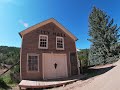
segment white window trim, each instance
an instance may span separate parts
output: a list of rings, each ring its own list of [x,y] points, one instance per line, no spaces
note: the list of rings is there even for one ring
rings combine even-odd
[[[48,35],[39,35],[39,39],[38,48],[41,49],[48,49]],[[46,42],[47,46],[46,44],[47,47],[40,47],[40,36],[44,36],[47,37],[47,44]]]
[[[39,54],[33,53],[27,53],[27,72],[39,72]],[[28,68],[28,56],[37,56],[38,58],[38,71],[29,71]]]
[[[62,37],[56,36],[56,50],[64,50],[64,38]],[[63,41],[63,48],[57,48],[57,38],[61,38]]]

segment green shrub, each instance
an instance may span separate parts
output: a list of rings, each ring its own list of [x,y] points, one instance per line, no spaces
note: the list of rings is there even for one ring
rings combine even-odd
[[[0,78],[0,90],[6,90],[6,89],[10,87],[4,82],[3,78]]]
[[[6,84],[10,84],[14,83],[11,78],[10,75],[11,74],[8,74],[3,76],[3,80]]]

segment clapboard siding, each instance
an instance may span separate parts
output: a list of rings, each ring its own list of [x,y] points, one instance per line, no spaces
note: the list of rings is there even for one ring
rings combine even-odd
[[[21,63],[21,71],[22,79],[40,80],[42,80],[43,76],[42,78],[42,53],[57,53],[66,54],[67,56],[68,75],[70,76],[72,74],[70,73],[75,71],[69,71],[71,70],[70,67],[71,67],[69,55],[70,55],[70,52],[76,52],[76,49],[75,42],[71,37],[61,30],[58,26],[51,22],[52,23],[49,23],[45,25],[38,28],[37,29],[26,34],[22,37],[23,39],[22,44]],[[34,53],[39,54],[39,72],[32,73],[28,73],[27,70],[27,53]],[[40,49],[38,48],[39,36],[41,34],[41,30],[43,31],[47,31],[51,33],[49,34],[48,35],[48,49]],[[64,37],[64,50],[56,50],[56,35],[53,35],[54,32],[59,33],[61,33],[66,36],[62,36]],[[76,62],[72,62],[76,64],[77,62],[77,57],[75,56],[76,61],[75,59],[74,61]],[[75,69],[77,70],[77,64]]]

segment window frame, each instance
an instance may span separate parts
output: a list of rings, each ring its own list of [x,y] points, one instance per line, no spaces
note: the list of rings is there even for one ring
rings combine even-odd
[[[62,37],[56,36],[56,50],[64,50],[64,38]],[[63,43],[61,44],[63,44],[63,48],[58,48],[57,46],[57,42],[58,38],[62,39]]]
[[[27,72],[35,72],[39,72],[39,54],[33,53],[28,53],[27,56]],[[33,70],[31,71],[29,69],[29,64],[28,66],[29,61],[28,63],[29,56],[37,56],[38,60],[38,70],[34,71]]]
[[[39,49],[48,49],[48,35],[39,35],[39,39],[38,46]],[[43,36],[47,37],[46,47],[40,47],[40,37]]]

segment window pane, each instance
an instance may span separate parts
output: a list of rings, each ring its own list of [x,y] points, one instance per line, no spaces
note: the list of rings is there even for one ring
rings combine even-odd
[[[47,45],[47,36],[40,36],[40,42],[39,40],[40,44],[40,47],[44,48],[45,47],[46,49]]]
[[[31,71],[37,71],[38,69],[38,56],[29,56],[28,59],[28,70]]]
[[[64,44],[63,39],[64,38],[58,37],[57,38],[57,42],[56,42],[57,44],[57,48],[63,48],[63,42]]]

